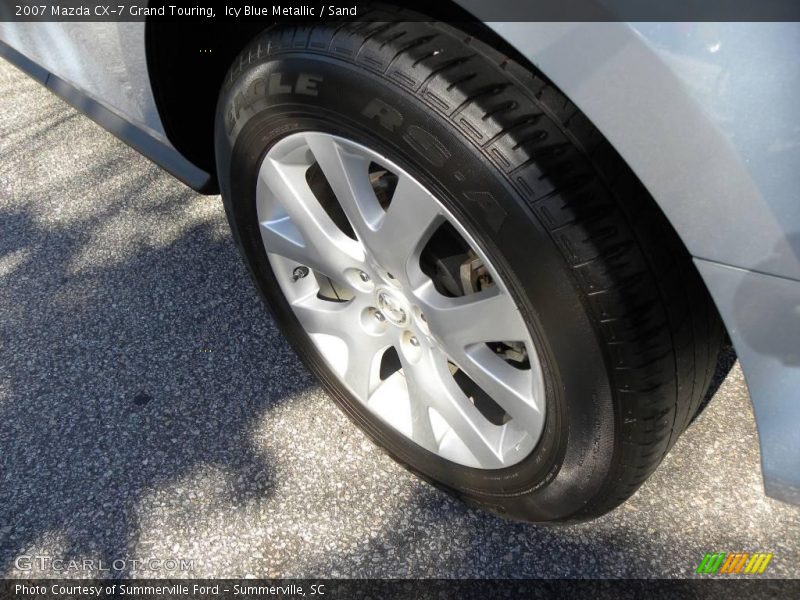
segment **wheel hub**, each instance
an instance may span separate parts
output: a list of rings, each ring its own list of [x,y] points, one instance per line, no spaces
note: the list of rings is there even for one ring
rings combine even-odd
[[[408,324],[410,312],[407,301],[401,293],[384,288],[378,290],[376,297],[376,303],[378,308],[390,323],[399,327],[403,327]]]

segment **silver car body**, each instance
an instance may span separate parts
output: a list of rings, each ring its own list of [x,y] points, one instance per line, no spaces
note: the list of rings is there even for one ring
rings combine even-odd
[[[776,498],[800,504],[800,185],[800,111],[796,97],[800,87],[800,26],[790,23],[486,23],[562,89],[610,141],[649,190],[689,250],[723,318],[745,374],[758,427],[766,493]],[[0,23],[0,54],[24,69],[80,109],[193,187],[200,188],[210,176],[177,153],[164,131],[150,87],[145,50],[145,23]],[[459,1],[479,19],[485,9],[477,0]]]

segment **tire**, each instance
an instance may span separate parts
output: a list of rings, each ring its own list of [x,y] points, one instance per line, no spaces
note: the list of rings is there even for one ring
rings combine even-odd
[[[216,127],[217,171],[230,225],[254,280],[276,320],[305,363],[349,417],[395,459],[431,483],[468,502],[510,518],[535,522],[579,521],[596,517],[625,502],[656,468],[696,412],[714,372],[723,334],[721,322],[686,250],[640,182],[590,122],[562,93],[531,67],[518,64],[479,41],[445,24],[403,21],[401,11],[383,22],[269,28],[251,42],[231,68],[219,98]],[[265,250],[256,202],[260,169],[267,153],[298,132],[321,132],[378,152],[429,190],[483,253],[517,307],[534,346],[543,386],[543,420],[534,448],[510,466],[486,469],[459,463],[424,448],[368,410],[338,376],[305,329],[286,296],[286,278]]]

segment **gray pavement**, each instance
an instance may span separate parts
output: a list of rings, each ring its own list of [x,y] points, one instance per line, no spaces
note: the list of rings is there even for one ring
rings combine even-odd
[[[765,498],[762,492],[755,427],[741,370],[735,365],[708,406],[650,480],[620,509],[592,523],[554,528],[510,523],[467,507],[412,476],[380,452],[338,410],[297,359],[262,306],[229,235],[220,199],[195,194],[9,65],[0,60],[0,576],[56,574],[47,558],[90,563],[68,575],[106,575],[99,568],[121,566],[116,575],[430,577],[690,576],[706,551],[765,551],[775,553],[768,576],[800,576],[800,509]],[[174,570],[168,559],[185,560],[186,571]]]

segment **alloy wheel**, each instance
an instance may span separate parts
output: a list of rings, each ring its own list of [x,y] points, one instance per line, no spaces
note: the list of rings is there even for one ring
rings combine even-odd
[[[447,208],[409,173],[381,154],[350,140],[320,132],[299,132],[281,139],[268,152],[261,166],[257,186],[257,211],[264,248],[284,294],[298,320],[341,383],[378,418],[425,449],[457,464],[484,469],[498,469],[516,464],[530,454],[539,439],[544,423],[544,385],[538,354],[520,311],[499,274],[480,247]]]

